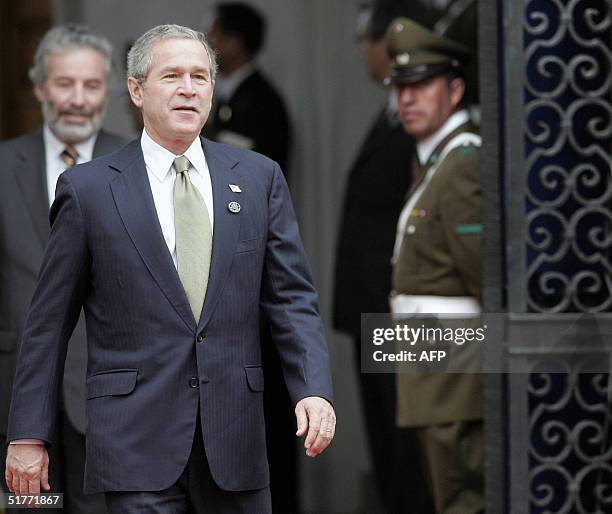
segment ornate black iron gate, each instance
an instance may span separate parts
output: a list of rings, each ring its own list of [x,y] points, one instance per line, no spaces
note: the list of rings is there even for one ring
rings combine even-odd
[[[509,311],[509,324],[499,335],[500,345],[488,348],[489,368],[503,369],[505,373],[488,376],[486,399],[488,473],[487,478],[488,512],[531,513],[612,513],[612,435],[609,389],[609,351],[612,341],[612,196],[612,25],[610,0],[480,0],[481,92],[484,142],[483,153],[483,189],[485,229],[485,307],[489,312]],[[565,334],[535,344],[524,338],[524,326]]]

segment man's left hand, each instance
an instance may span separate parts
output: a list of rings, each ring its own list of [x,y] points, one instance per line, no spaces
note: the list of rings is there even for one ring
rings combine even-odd
[[[304,444],[306,451],[306,455],[314,458],[325,450],[331,442],[335,434],[336,418],[334,410],[330,403],[322,397],[306,397],[299,401],[296,406],[295,411],[297,422],[297,430],[296,434],[299,438],[308,432]]]

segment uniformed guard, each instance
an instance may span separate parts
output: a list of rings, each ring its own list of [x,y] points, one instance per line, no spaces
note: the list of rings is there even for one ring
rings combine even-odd
[[[463,105],[465,83],[462,74],[469,57],[467,50],[456,42],[440,37],[409,19],[400,18],[393,21],[387,32],[387,48],[394,65],[392,80],[397,91],[399,119],[405,131],[415,137],[417,144],[414,181],[399,219],[393,258],[394,265],[391,309],[395,314],[436,313],[474,314],[480,311],[481,287],[481,233],[479,159],[481,140]],[[417,374],[399,373],[398,378],[398,424],[416,429],[432,491],[437,513],[468,514],[483,512],[483,483],[482,382],[480,376],[471,374]]]

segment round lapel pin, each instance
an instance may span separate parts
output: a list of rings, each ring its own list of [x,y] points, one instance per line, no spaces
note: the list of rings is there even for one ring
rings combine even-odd
[[[230,202],[228,205],[228,210],[233,213],[237,213],[240,212],[241,208],[240,204],[237,202]]]

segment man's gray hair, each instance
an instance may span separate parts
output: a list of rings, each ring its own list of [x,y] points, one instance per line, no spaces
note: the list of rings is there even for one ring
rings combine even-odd
[[[76,24],[68,24],[55,27],[48,31],[39,44],[35,53],[33,66],[29,69],[29,76],[32,82],[37,85],[43,83],[47,77],[47,61],[50,54],[72,49],[76,49],[89,48],[100,52],[105,58],[107,76],[110,72],[112,59],[112,46],[106,37],[91,32],[87,26]]]
[[[215,53],[208,43],[204,34],[187,27],[173,24],[166,24],[157,26],[149,30],[137,39],[129,51],[127,58],[127,76],[135,78],[141,84],[145,81],[152,66],[152,50],[154,45],[158,42],[165,39],[189,39],[199,41],[204,47],[209,57],[211,81],[215,81],[217,70],[217,66]]]

